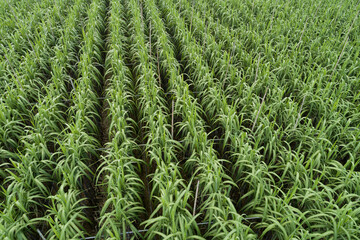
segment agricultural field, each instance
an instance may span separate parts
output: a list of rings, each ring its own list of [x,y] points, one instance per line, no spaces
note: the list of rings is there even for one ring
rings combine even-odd
[[[0,240],[137,239],[206,239],[321,240],[360,239],[360,5],[358,0],[241,0],[2,0],[0,6]]]

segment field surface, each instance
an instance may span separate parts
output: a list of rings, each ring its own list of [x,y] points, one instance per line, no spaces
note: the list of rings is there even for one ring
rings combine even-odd
[[[240,0],[2,0],[0,6],[0,240],[139,239],[206,239],[321,240],[360,239],[360,0]]]

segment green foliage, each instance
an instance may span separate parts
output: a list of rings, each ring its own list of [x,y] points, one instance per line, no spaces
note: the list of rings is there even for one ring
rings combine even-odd
[[[0,239],[83,239],[87,237],[99,239],[360,239],[360,177],[359,170],[360,154],[359,3],[355,0],[298,1],[176,0],[8,0],[0,2],[0,152]]]

